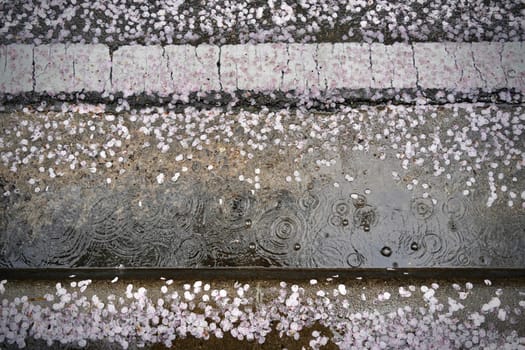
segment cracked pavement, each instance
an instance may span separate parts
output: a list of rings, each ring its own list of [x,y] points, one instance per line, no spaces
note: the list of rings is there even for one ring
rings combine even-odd
[[[145,93],[163,96],[195,93],[232,92],[239,90],[258,92],[293,91],[300,93],[341,89],[388,89],[392,88],[451,89],[466,91],[473,89],[494,90],[505,88],[522,92],[525,88],[525,46],[520,42],[507,43],[420,43],[392,45],[352,43],[226,45],[220,47],[211,45],[153,46],[123,46],[113,51],[105,45],[57,44],[35,46],[14,44],[1,47],[0,64],[4,68],[0,76],[0,92],[11,94],[30,92],[43,92],[51,95],[71,92],[123,93],[124,97]]]

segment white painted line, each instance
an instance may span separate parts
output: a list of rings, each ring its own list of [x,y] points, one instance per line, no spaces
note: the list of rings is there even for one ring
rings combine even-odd
[[[449,53],[450,52],[455,60],[455,62],[460,71],[460,75],[456,86],[459,90],[472,88],[473,87],[484,87],[484,84],[481,78],[480,71],[477,70],[474,64],[473,57],[472,44],[448,43],[444,45]]]
[[[424,86],[434,86],[438,88],[444,88],[457,86],[461,77],[460,67],[456,66],[453,54],[447,49],[447,46],[437,43],[422,43],[418,45],[414,45],[414,59],[417,67],[425,67],[425,69],[418,70],[419,85]]]
[[[121,46],[111,55],[108,47],[104,45],[56,44],[35,46],[23,45],[0,46],[0,92],[13,94],[33,91],[50,93],[86,91],[122,93],[126,96],[144,93],[165,96],[173,94],[184,96],[196,92],[250,90],[258,92],[287,91],[319,93],[326,90],[370,88],[381,89],[392,88],[455,89],[462,91],[479,88],[491,89],[512,88],[525,92],[525,46],[520,42],[503,43],[425,43],[407,44],[397,43],[392,45],[356,43],[343,43],[295,44],[273,43],[253,45],[227,45],[220,47],[211,45]]]
[[[6,46],[0,46],[0,56],[2,57],[0,60],[0,92],[15,94],[32,91],[33,87],[33,46],[29,45],[8,45]]]
[[[251,45],[226,45],[221,48],[221,82],[227,91],[244,90],[272,91],[281,88],[283,83],[282,78],[287,71],[287,44],[269,44]]]
[[[495,87],[497,88],[506,86],[505,78],[502,65],[502,58],[501,54],[503,50],[503,43],[472,43],[473,58],[476,69],[480,71],[484,85],[488,88]]]
[[[74,58],[67,49],[66,45],[62,44],[53,44],[37,46],[34,49],[35,73],[35,91],[40,92],[47,92],[51,94],[55,94],[61,92],[71,92],[74,82],[74,67],[73,69]]]
[[[509,43],[505,43],[503,46],[502,57],[502,66],[506,81],[506,85],[509,87],[519,88],[523,88],[525,73],[525,47],[524,43],[520,42],[513,42]]]
[[[182,95],[193,92],[220,91],[220,86],[217,63],[219,59],[220,48],[218,46],[206,45],[193,46],[187,45],[167,45],[165,49],[169,70],[172,75],[171,87],[171,92]],[[166,80],[170,77],[166,75]]]
[[[330,90],[335,89],[347,88],[351,89],[355,88],[370,87],[372,83],[372,74],[371,70],[372,66],[370,58],[371,56],[370,45],[359,43],[340,43],[330,44],[326,43],[324,44],[319,44],[318,55],[318,60],[320,76],[320,82],[321,88]]]
[[[371,66],[373,67],[372,74],[372,81],[370,86],[373,88],[393,87],[394,65],[393,61],[390,59],[389,52],[386,45],[375,43],[370,44],[371,54]]]
[[[35,92],[46,92],[52,94],[56,94],[62,92],[95,91],[103,91],[111,85],[109,80],[111,67],[111,62],[109,54],[109,48],[104,45],[88,45],[74,44],[70,45],[60,44],[52,44],[38,46],[34,48]]]
[[[110,58],[109,49],[107,46],[100,44],[89,45],[76,44],[68,46],[68,50],[74,58],[74,76],[73,91],[103,91],[111,87],[110,74],[112,63]]]
[[[157,46],[145,47],[147,46],[123,46],[116,50],[113,54],[112,91],[118,92],[122,92],[125,97],[131,95],[145,93],[147,70],[148,65],[147,56],[148,52],[152,53],[159,50]]]
[[[414,52],[411,45],[397,43],[387,46],[387,55],[392,62],[393,68],[393,72],[392,87],[397,88],[412,88],[418,86],[417,78],[418,74],[418,70],[423,70],[426,67],[418,67],[418,69],[414,66]],[[430,85],[428,86],[420,86],[424,88],[435,87]]]
[[[288,54],[287,69],[283,78],[282,87],[282,91],[289,91],[294,90],[300,94],[309,90],[320,90],[320,81],[317,69],[318,50],[318,44],[302,45],[304,44],[288,44]]]

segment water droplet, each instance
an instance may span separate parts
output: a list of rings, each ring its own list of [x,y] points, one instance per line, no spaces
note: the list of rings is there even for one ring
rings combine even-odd
[[[329,222],[334,226],[340,226],[342,223],[341,217],[337,215],[334,215],[329,218]]]
[[[386,246],[381,249],[381,254],[386,257],[390,257],[392,253],[392,251],[390,247]]]
[[[362,195],[353,193],[355,194],[353,194],[351,195],[352,201],[355,208],[360,208],[364,207],[367,203],[366,197]]]
[[[464,252],[462,252],[458,255],[457,260],[461,265],[468,265],[468,264],[470,261],[469,256]]]
[[[294,246],[294,250],[298,251],[299,250],[301,249],[301,245],[298,243],[297,242]]]
[[[416,198],[412,200],[411,208],[412,212],[417,218],[425,220],[426,219],[430,218],[433,214],[434,210],[434,206],[432,201],[428,198]]]
[[[353,267],[357,267],[361,266],[364,260],[364,258],[360,253],[356,252],[352,253],[347,257],[347,262],[349,266]]]
[[[252,225],[252,221],[249,219],[248,218],[245,222],[245,226],[246,228],[250,228]]]
[[[349,221],[347,219],[343,219],[342,224],[344,226],[348,226],[349,225]]]
[[[422,243],[426,250],[432,254],[433,254],[437,253],[443,249],[443,240],[441,237],[434,233],[427,233],[422,239]]]
[[[340,215],[345,215],[349,212],[349,208],[347,204],[345,202],[341,202],[334,205],[334,212],[335,212]]]
[[[366,232],[370,231],[370,228],[376,224],[378,220],[378,216],[375,207],[368,205],[365,206],[357,209],[354,213],[354,222]]]
[[[257,222],[254,226],[256,226],[256,240],[258,251],[262,257],[272,259],[277,264],[287,264],[296,263],[289,260],[297,258],[297,256],[289,253],[293,249],[297,249],[293,246],[297,242],[303,242],[308,230],[306,219],[301,215],[301,211],[293,205],[288,205],[279,210],[272,209],[266,212]]]
[[[419,246],[417,242],[412,242],[410,246],[411,250],[416,251],[419,249]]]
[[[444,204],[443,207],[443,211],[447,214],[452,218],[456,220],[460,220],[464,217],[466,210],[466,206],[464,200],[458,197],[458,198],[454,197],[450,197]]]
[[[253,251],[255,251],[256,247],[256,244],[254,242],[250,242],[249,245],[249,249]]]
[[[310,211],[314,210],[319,206],[320,202],[318,195],[310,193],[311,192],[306,192],[301,199],[300,202],[301,207],[306,210]]]

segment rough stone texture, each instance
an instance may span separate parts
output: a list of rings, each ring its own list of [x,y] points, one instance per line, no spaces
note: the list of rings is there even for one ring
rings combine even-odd
[[[216,0],[212,2],[161,0],[150,2],[146,8],[108,4],[106,0],[80,0],[48,4],[50,0],[35,0],[21,4],[17,1],[5,2],[0,10],[1,26],[0,44],[18,43],[37,44],[58,42],[101,43],[114,46],[126,45],[131,42],[148,45],[189,44],[233,44],[292,41],[299,43],[328,42],[375,42],[380,43],[445,41],[462,42],[485,41],[500,42],[525,41],[523,4],[516,0],[488,0],[472,3],[468,1],[424,0],[401,1],[381,0],[368,1],[360,0],[344,0],[286,1],[280,7],[280,2],[255,0],[248,0],[237,6],[223,0]],[[89,25],[83,25],[87,17]]]

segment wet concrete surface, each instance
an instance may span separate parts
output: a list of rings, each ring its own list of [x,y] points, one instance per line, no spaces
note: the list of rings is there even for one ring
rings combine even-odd
[[[4,132],[2,154],[4,163],[0,262],[3,267],[216,267],[220,266],[364,268],[456,267],[521,268],[525,265],[523,146],[521,108],[511,105],[453,105],[412,107],[400,106],[361,107],[337,113],[293,112],[230,112],[189,110],[181,114],[156,110],[116,114],[101,112],[21,112],[2,116]]]

